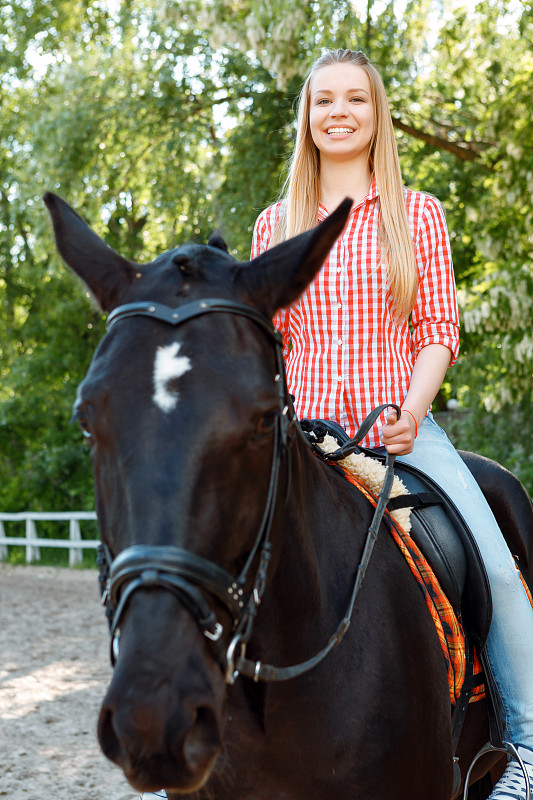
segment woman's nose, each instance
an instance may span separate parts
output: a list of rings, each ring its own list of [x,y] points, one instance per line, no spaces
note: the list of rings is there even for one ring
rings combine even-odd
[[[330,108],[330,112],[331,116],[338,117],[344,117],[348,116],[348,112],[345,105],[343,101],[334,102]]]

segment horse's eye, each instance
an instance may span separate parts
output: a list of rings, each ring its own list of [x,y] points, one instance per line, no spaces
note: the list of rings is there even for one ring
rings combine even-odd
[[[262,438],[266,436],[272,432],[276,424],[277,412],[271,412],[262,416],[259,420],[257,424],[253,438],[258,439]]]
[[[77,422],[81,430],[83,435],[89,443],[93,439],[93,435],[89,427],[88,423],[81,410],[82,409],[75,409],[72,417],[70,421],[73,422]]]
[[[88,444],[90,444],[93,438],[93,435],[86,421],[83,417],[78,417],[77,421],[78,421],[79,426],[83,435],[87,441]]]

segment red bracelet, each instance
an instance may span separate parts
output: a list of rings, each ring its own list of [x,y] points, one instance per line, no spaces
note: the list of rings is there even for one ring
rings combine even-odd
[[[418,427],[416,419],[413,414],[410,410],[406,408],[405,408],[400,409],[404,412],[408,413],[412,418],[415,424],[415,439],[416,439],[418,431]]]

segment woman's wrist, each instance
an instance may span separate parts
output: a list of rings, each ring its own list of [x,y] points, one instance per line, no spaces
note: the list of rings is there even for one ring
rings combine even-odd
[[[412,412],[408,409],[404,407],[403,406],[401,410],[403,414],[404,413],[407,413],[412,419],[414,423],[415,427],[415,434],[414,438],[416,439],[418,432],[418,423],[416,418],[413,412]]]

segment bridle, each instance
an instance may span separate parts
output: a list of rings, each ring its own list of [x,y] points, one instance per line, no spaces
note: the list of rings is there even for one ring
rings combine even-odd
[[[174,593],[189,611],[204,634],[217,648],[218,655],[224,665],[227,683],[232,683],[238,673],[235,663],[237,655],[243,657],[268,580],[273,548],[271,536],[273,519],[280,500],[280,473],[282,464],[286,461],[295,418],[285,380],[282,338],[267,318],[250,306],[230,300],[205,298],[174,309],[156,302],[139,302],[118,306],[107,318],[107,330],[121,320],[134,316],[144,316],[176,327],[190,320],[209,313],[224,312],[247,318],[260,327],[274,345],[276,368],[274,380],[278,393],[278,410],[275,416],[273,453],[265,508],[255,541],[240,574],[236,577],[212,561],[179,547],[134,545],[125,549],[114,558],[105,548],[101,558],[109,571],[104,600],[110,611],[111,659],[114,664],[118,650],[119,627],[129,599],[139,589],[162,587]],[[205,596],[204,592],[218,600],[231,615],[233,636],[225,653],[222,644],[223,627]],[[251,577],[252,564],[257,560],[255,575]]]
[[[155,545],[135,545],[125,548],[115,558],[106,545],[102,543],[99,554],[103,602],[108,617],[111,637],[111,661],[114,666],[119,650],[120,625],[129,600],[136,591],[158,587],[172,592],[188,610],[205,636],[214,648],[228,684],[233,684],[239,673],[258,681],[277,681],[289,679],[308,671],[322,661],[341,640],[349,625],[356,597],[363,579],[392,484],[392,458],[387,457],[387,475],[368,534],[346,615],[323,649],[311,659],[290,667],[281,668],[246,659],[246,648],[252,634],[254,622],[270,577],[273,551],[272,528],[276,512],[289,490],[281,491],[280,480],[282,465],[290,465],[290,447],[296,432],[301,433],[287,388],[283,356],[282,338],[269,319],[250,306],[230,300],[218,298],[205,298],[174,308],[156,302],[136,302],[119,306],[110,313],[107,320],[107,330],[120,321],[133,316],[144,316],[176,327],[188,321],[209,313],[228,313],[246,318],[258,325],[274,346],[276,369],[274,379],[278,392],[278,410],[275,416],[273,452],[265,508],[253,546],[239,575],[235,577],[212,561],[180,547]],[[329,461],[339,460],[355,450],[385,406],[379,406],[365,421],[353,439],[337,451],[326,456]],[[224,629],[206,596],[216,600],[224,606],[232,620],[229,647],[223,641]],[[251,568],[257,563],[254,576]]]

